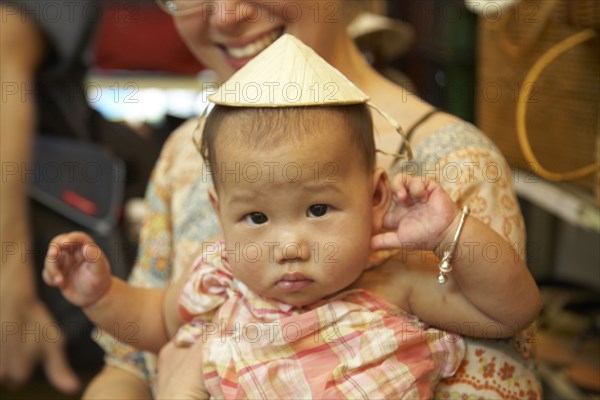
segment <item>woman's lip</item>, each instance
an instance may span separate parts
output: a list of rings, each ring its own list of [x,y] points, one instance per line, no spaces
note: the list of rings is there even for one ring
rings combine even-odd
[[[225,59],[230,66],[236,70],[240,69],[248,63],[253,57],[249,57],[241,59],[239,58],[235,58],[229,55],[226,50],[223,49]]]
[[[258,41],[262,38],[271,34],[274,32],[278,32],[277,37],[272,41],[274,41],[282,35],[284,31],[283,28],[277,28],[260,34],[254,35],[250,37],[235,41],[229,42],[226,44],[218,44],[218,46],[221,50],[227,63],[233,68],[237,70],[241,68],[246,65],[249,61],[265,49],[266,47],[261,50],[257,53],[251,56],[241,58],[232,56],[228,50],[229,47],[241,48],[249,45]]]
[[[239,48],[247,46],[249,44],[257,41],[263,37],[269,35],[274,32],[280,31],[279,37],[283,32],[283,27],[279,27],[255,34],[242,38],[238,38],[230,40],[222,41],[218,41],[215,43],[219,46],[224,48],[231,47]]]

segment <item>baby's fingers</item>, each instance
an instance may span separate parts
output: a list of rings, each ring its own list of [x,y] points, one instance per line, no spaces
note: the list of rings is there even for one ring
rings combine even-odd
[[[65,234],[59,235],[54,238],[49,245],[47,253],[44,262],[44,269],[42,275],[43,279],[48,285],[59,286],[64,282],[65,275],[69,273],[69,269],[81,264],[83,261],[82,247],[93,240],[87,234],[80,232],[72,232]]]
[[[407,185],[408,176],[400,173],[394,176],[391,182],[391,189],[393,193],[396,202],[404,202],[407,198],[408,194]]]
[[[413,203],[423,203],[427,201],[429,193],[428,192],[428,185],[429,181],[419,177],[420,178],[412,178],[408,183],[408,187],[409,195]]]
[[[382,223],[382,227],[389,230],[396,230],[401,219],[406,213],[405,208],[398,207],[384,215]]]
[[[393,249],[402,248],[402,243],[400,241],[396,232],[384,232],[386,233],[375,234],[371,239],[371,248],[374,250]]]
[[[54,242],[52,242],[49,247],[44,262],[44,268],[42,272],[42,276],[45,283],[51,286],[57,286],[61,284],[64,280],[60,265],[61,251],[60,246]]]
[[[428,194],[429,181],[419,176],[413,176],[402,174],[398,174],[393,178],[391,187],[393,192],[394,198],[397,204],[403,204],[409,206],[418,203],[423,203],[427,201],[429,193]]]

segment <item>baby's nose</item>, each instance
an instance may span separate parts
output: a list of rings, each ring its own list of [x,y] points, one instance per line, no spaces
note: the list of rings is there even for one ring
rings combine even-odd
[[[276,252],[277,258],[279,263],[307,261],[310,257],[310,249],[303,234],[302,235],[298,230],[282,232],[276,247]]]

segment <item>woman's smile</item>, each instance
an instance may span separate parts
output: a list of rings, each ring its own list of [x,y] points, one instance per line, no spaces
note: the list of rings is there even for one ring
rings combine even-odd
[[[245,65],[248,61],[265,49],[276,40],[280,37],[283,32],[283,28],[279,28],[266,33],[258,35],[258,37],[252,38],[250,41],[246,40],[228,43],[226,44],[219,44],[219,46],[223,51],[226,58],[229,64],[236,69],[238,69]]]

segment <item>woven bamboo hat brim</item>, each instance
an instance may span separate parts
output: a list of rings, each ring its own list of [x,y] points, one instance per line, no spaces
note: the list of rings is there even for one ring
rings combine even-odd
[[[368,102],[369,97],[342,74],[322,58],[312,49],[290,34],[285,34],[272,44],[224,82],[215,93],[209,96],[208,100],[216,104],[237,107],[286,107],[355,104]]]

